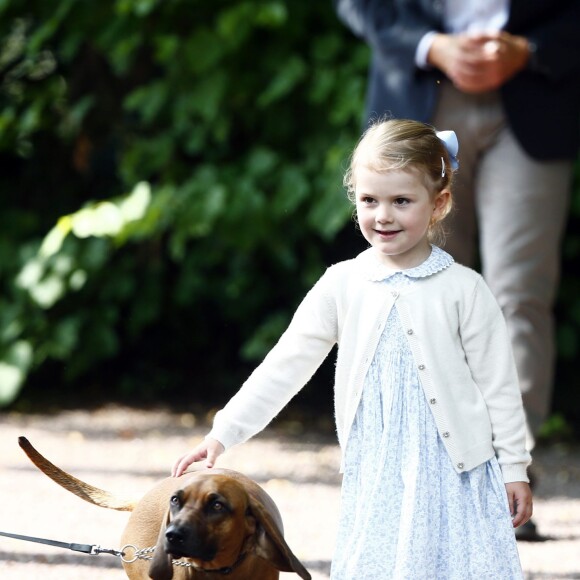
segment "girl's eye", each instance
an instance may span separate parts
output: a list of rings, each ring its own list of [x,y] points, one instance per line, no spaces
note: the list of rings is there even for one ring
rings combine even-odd
[[[410,204],[410,200],[406,198],[398,198],[394,200],[395,205],[403,206],[408,204],[409,202]]]
[[[362,202],[368,205],[374,203],[375,200],[371,197],[370,197],[367,196],[362,198]]]

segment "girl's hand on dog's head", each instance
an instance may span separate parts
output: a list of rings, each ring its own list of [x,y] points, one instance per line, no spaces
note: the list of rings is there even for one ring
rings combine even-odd
[[[205,459],[205,466],[209,468],[213,467],[217,459],[225,450],[224,446],[218,441],[212,438],[206,438],[190,452],[180,457],[175,463],[172,469],[172,477],[179,477],[187,470],[189,466],[195,462],[201,461]]]

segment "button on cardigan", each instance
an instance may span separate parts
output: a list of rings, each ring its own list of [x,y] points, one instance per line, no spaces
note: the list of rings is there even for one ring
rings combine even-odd
[[[331,266],[308,293],[298,308],[288,328],[275,346],[223,409],[217,413],[209,437],[217,439],[227,448],[245,441],[263,429],[310,379],[334,345],[338,344],[335,379],[334,400],[337,435],[343,453],[359,402],[365,377],[386,320],[393,306],[397,309],[419,372],[420,381],[445,447],[457,472],[469,470],[497,455],[505,482],[527,481],[526,469],[531,457],[525,448],[526,433],[524,412],[509,337],[501,310],[482,277],[475,271],[455,263],[435,274],[418,280],[394,295],[372,276],[377,263],[374,249],[370,248],[352,259]]]

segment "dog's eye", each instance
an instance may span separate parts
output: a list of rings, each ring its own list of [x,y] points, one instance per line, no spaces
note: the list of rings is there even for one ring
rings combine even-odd
[[[225,509],[225,505],[222,502],[218,501],[214,501],[211,505],[211,509],[216,512],[219,512],[224,510]]]
[[[179,506],[180,504],[180,500],[178,496],[177,495],[173,495],[170,499],[170,504],[174,506]]]

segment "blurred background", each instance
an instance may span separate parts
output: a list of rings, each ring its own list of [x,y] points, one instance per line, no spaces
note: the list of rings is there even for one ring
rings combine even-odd
[[[338,22],[331,1],[275,0],[112,0],[108,2],[70,0],[0,0],[0,410],[26,412],[95,407],[112,401],[143,408],[159,406],[182,410],[212,409],[225,403],[281,334],[300,300],[329,264],[355,255],[364,247],[341,183],[348,156],[361,131],[369,51]],[[580,441],[580,393],[576,363],[580,355],[580,173],[579,164],[562,256],[563,276],[557,302],[558,356],[553,411],[542,434],[549,441]],[[332,428],[332,395],[333,353],[285,413],[311,424]]]

